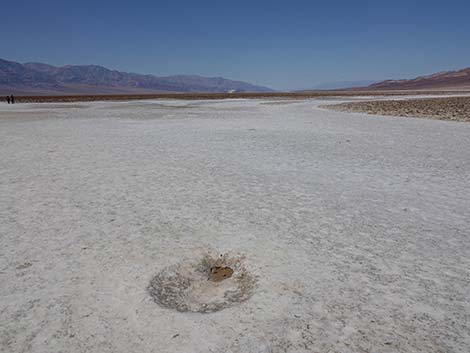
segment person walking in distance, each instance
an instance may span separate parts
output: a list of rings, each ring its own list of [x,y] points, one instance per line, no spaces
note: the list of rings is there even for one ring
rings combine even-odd
[[[15,104],[15,97],[12,95],[11,94],[10,101],[11,99],[11,104]]]
[[[10,96],[6,96],[6,100],[9,105],[10,103]]]

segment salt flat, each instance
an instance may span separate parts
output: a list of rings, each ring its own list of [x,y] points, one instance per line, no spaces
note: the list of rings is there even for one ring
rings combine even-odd
[[[162,101],[0,105],[0,352],[264,352],[372,353],[409,352],[469,353],[470,347],[470,124],[466,123],[333,112],[318,107],[327,101],[314,100],[294,101],[278,100]],[[202,258],[205,253],[237,256],[256,281],[251,298],[213,313],[182,312],[159,306],[149,294],[149,281],[168,266],[180,266]]]

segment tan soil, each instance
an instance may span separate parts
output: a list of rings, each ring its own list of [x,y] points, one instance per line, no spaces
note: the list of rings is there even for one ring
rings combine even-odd
[[[213,267],[211,268],[211,272],[209,278],[211,281],[218,282],[231,277],[234,271],[229,267],[224,267],[216,266],[218,267]]]
[[[317,98],[347,97],[354,96],[393,96],[420,95],[430,95],[468,93],[468,90],[457,91],[435,90],[399,90],[381,91],[375,90],[371,91],[363,90],[339,90],[335,91],[312,91],[290,92],[249,93],[177,93],[143,94],[125,94],[103,95],[91,95],[45,96],[16,96],[16,103],[40,103],[63,102],[103,101],[123,101],[134,100],[157,99],[172,99],[195,100],[218,99],[226,99],[241,98],[246,99],[250,98],[254,99],[267,98],[285,98],[294,99]]]

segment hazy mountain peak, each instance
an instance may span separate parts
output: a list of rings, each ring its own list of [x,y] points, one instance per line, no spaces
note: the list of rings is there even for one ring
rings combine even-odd
[[[230,91],[249,92],[262,92],[273,91],[268,88],[254,85],[240,81],[235,81],[219,77],[207,77],[196,75],[175,75],[162,77],[117,71],[98,65],[67,65],[58,67],[42,63],[31,62],[23,64],[0,59],[0,91],[8,92],[21,92],[25,94],[70,94],[127,93],[176,92],[226,92]]]
[[[23,64],[24,67],[34,70],[44,72],[49,72],[57,69],[57,67],[50,65],[42,63],[33,62]]]

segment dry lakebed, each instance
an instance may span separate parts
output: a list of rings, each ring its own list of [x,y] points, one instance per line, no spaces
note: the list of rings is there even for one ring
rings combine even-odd
[[[466,353],[470,352],[470,124],[464,122],[391,117],[333,111],[322,107],[328,104],[353,102],[349,96],[340,102],[318,99],[155,100],[119,102],[30,103],[0,106],[0,351],[7,353],[96,353],[300,352],[333,353]]]

